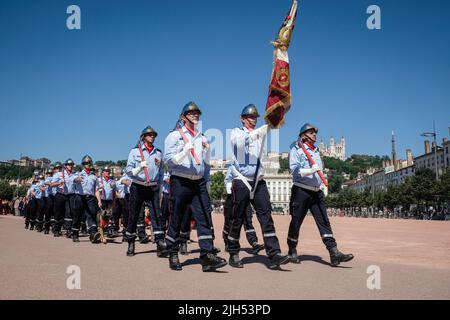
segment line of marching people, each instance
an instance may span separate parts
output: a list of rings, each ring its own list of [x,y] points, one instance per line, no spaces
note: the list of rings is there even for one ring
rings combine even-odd
[[[58,163],[43,176],[38,177],[28,191],[25,226],[48,234],[51,226],[55,237],[62,236],[62,226],[74,242],[79,242],[79,233],[84,221],[86,231],[92,243],[106,242],[106,237],[118,237],[121,220],[123,241],[128,243],[127,256],[135,256],[135,241],[149,242],[145,231],[146,221],[150,223],[158,257],[168,258],[170,270],[182,270],[179,253],[186,254],[191,228],[191,220],[195,221],[202,268],[205,272],[214,271],[227,265],[227,261],[217,254],[221,251],[214,246],[215,233],[211,215],[212,209],[209,195],[210,181],[210,145],[198,126],[202,112],[194,102],[189,102],[183,108],[175,128],[165,139],[164,153],[154,145],[158,134],[150,125],[142,131],[136,145],[131,150],[121,178],[117,181],[111,180],[109,167],[104,167],[98,177],[94,172],[92,158],[86,155],[82,160],[83,171],[75,172],[73,159],[68,159],[64,164]],[[335,266],[353,259],[353,255],[339,252],[327,214],[323,184],[320,176],[323,166],[318,149],[314,146],[318,129],[307,123],[300,130],[297,140],[291,147],[289,162],[293,178],[290,205],[291,221],[287,240],[288,254],[282,254],[271,213],[272,209],[261,159],[265,138],[269,129],[267,125],[256,128],[259,115],[255,105],[247,105],[240,114],[241,126],[232,130],[230,135],[232,155],[224,182],[227,192],[224,214],[223,240],[229,257],[228,265],[240,269],[244,266],[239,256],[242,225],[254,255],[265,249],[269,262],[268,267],[273,270],[286,263],[301,263],[297,248],[300,228],[308,210],[312,213],[324,244],[329,251],[331,265]],[[254,210],[262,229],[263,243],[259,243],[252,221]]]

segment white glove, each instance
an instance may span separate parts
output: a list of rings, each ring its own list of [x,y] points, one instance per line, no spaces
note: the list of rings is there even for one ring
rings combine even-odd
[[[232,194],[232,182],[228,182],[227,184],[226,182],[226,190],[227,194]]]
[[[328,187],[326,187],[323,183],[320,188],[323,192],[325,197],[329,196],[328,195]]]
[[[185,144],[183,148],[183,152],[190,152],[190,150],[194,149],[194,145],[192,143],[188,142],[186,143]]]
[[[148,167],[147,161],[143,161],[140,163],[140,167],[144,168]]]
[[[318,164],[314,164],[311,168],[314,172],[314,173],[320,170],[320,168]]]
[[[191,150],[195,148],[194,147],[192,143],[189,142],[185,144],[181,152],[173,156],[172,161],[176,164],[178,165],[181,164],[188,155]]]
[[[141,166],[139,166],[131,170],[133,176],[136,176],[142,171],[143,167]]]
[[[257,129],[253,130],[249,135],[251,140],[254,141],[254,140],[263,138],[267,133],[268,131],[268,125],[266,124]]]
[[[307,168],[301,169],[299,171],[300,175],[303,177],[307,176],[312,175],[321,169],[320,168],[317,164],[314,164],[311,168]]]

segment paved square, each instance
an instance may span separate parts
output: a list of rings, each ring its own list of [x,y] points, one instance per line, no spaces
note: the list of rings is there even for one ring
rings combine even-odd
[[[118,237],[114,243],[91,245],[87,237],[80,238],[81,242],[76,244],[64,237],[58,238],[24,229],[23,217],[0,216],[0,280],[1,286],[0,299],[230,299],[450,299],[450,223],[442,221],[427,221],[345,218],[334,217],[330,219],[339,248],[345,253],[352,252],[356,259],[337,268],[328,266],[329,256],[321,241],[312,216],[307,217],[301,231],[299,251],[303,261],[298,265],[290,264],[284,265],[281,271],[271,271],[265,265],[267,259],[264,255],[254,256],[244,251],[240,254],[245,265],[242,270],[226,266],[216,273],[202,273],[199,259],[197,243],[191,243],[188,248],[194,252],[187,256],[180,256],[184,271],[176,272],[169,269],[167,259],[157,258],[155,244],[136,244],[136,257],[126,257],[126,246]],[[277,233],[283,252],[287,251],[286,239],[290,216],[274,216]],[[66,282],[69,275],[66,271],[69,265],[78,265],[81,271],[81,290],[67,290]],[[367,286],[368,275],[367,270],[371,265],[379,266],[381,273],[381,289],[369,290]],[[213,214],[217,238],[214,244],[223,250],[219,255],[228,259],[224,251],[221,233],[224,218],[219,214]],[[245,251],[249,247],[243,233],[241,243]],[[261,241],[259,225],[254,217],[254,223]],[[192,238],[197,239],[194,231]]]

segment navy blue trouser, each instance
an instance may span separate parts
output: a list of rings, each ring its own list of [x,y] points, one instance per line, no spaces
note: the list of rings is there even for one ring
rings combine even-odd
[[[331,226],[328,217],[324,199],[324,193],[321,191],[312,191],[293,185],[291,190],[290,209],[291,220],[289,229],[287,242],[290,250],[296,248],[298,242],[300,227],[309,209],[313,216],[320,233],[323,242],[328,249],[336,246],[336,242],[333,236]]]
[[[278,239],[275,232],[275,228],[271,214],[272,210],[270,200],[270,196],[265,181],[261,180],[256,187],[254,199],[250,200],[250,191],[242,181],[234,178],[232,187],[233,207],[233,211],[230,230],[228,238],[229,242],[229,253],[232,254],[238,253],[240,249],[240,245],[239,240],[242,226],[246,218],[248,207],[251,202],[256,211],[257,217],[262,229],[264,242],[267,255],[270,258],[281,252]]]
[[[39,198],[41,199],[36,199],[37,206],[36,211],[37,223],[37,227],[43,228],[44,222],[45,204],[46,198]]]
[[[192,180],[172,175],[170,178],[171,196],[171,201],[173,205],[173,210],[166,238],[168,249],[173,253],[179,252],[180,238],[180,234],[182,225],[186,220],[186,216],[189,211],[189,205],[192,209],[192,215],[197,224],[197,231],[200,249],[200,258],[204,257],[213,250],[213,239],[211,217],[212,210],[205,179],[196,180]]]
[[[116,230],[119,230],[120,224],[120,220],[122,217],[122,223],[125,229],[126,229],[128,225],[129,215],[129,206],[128,197],[123,197],[125,198],[116,198],[115,201],[115,206],[113,212],[113,217]]]
[[[51,221],[52,218],[54,214],[53,211],[54,201],[54,197],[53,195],[49,195],[49,196],[45,198],[44,217],[44,228],[48,230],[50,229]]]
[[[65,219],[66,211],[69,211],[70,211],[69,196],[61,193],[57,193],[54,198],[55,223],[55,231],[60,231],[63,224],[63,222],[66,218]],[[70,225],[72,221],[70,218]],[[68,210],[67,209],[68,206]]]
[[[97,232],[97,228],[96,217],[98,205],[95,196],[89,195],[83,195],[75,194],[69,196],[70,201],[70,205],[73,213],[72,230],[75,231],[79,231],[83,220],[86,219],[87,226],[89,233],[93,233]]]
[[[224,219],[223,238],[224,242],[228,247],[228,238],[229,232],[231,225],[231,221],[233,210],[233,198],[231,194],[227,194],[224,207]],[[246,233],[246,237],[249,244],[252,245],[258,242],[256,231],[254,228],[252,221],[253,214],[253,210],[250,203],[249,203],[247,208],[243,226]]]
[[[159,186],[143,186],[138,184],[132,183],[130,189],[130,214],[128,224],[125,235],[128,241],[134,241],[136,238],[136,234],[138,222],[144,201],[148,203],[150,211],[150,217],[155,238],[155,242],[164,239],[164,232],[161,225],[161,214],[159,194]]]
[[[162,195],[161,207],[162,215],[162,222],[163,230],[166,231],[167,231],[168,225],[171,215],[171,211],[170,198],[170,194],[165,192],[163,192]]]

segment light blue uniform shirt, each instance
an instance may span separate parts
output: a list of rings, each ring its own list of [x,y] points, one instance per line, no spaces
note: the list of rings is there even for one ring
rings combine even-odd
[[[322,182],[317,172],[312,175],[302,177],[299,172],[300,169],[305,169],[312,168],[307,157],[303,151],[301,147],[298,146],[298,143],[295,143],[290,152],[289,161],[289,165],[293,176],[293,180],[294,184],[296,183],[319,188]],[[312,150],[308,145],[304,143],[303,145],[314,161],[318,165],[321,171],[323,169],[323,165],[318,148]]]
[[[229,165],[232,165],[245,177],[253,180],[255,174],[259,156],[261,151],[262,139],[256,139],[252,141],[249,135],[250,131],[246,127],[242,128],[236,128],[232,130],[230,136],[232,152],[232,159]],[[258,172],[258,176],[261,177],[264,175],[264,168],[261,162]]]
[[[75,191],[75,186],[74,179],[77,175],[78,174],[72,172],[69,174],[65,169],[63,172],[59,172],[53,175],[53,179],[52,182],[55,183],[60,183],[64,182],[64,189],[63,191],[62,186],[58,186],[56,191],[61,193],[68,194],[73,194]],[[63,173],[64,175],[64,181],[63,178]]]
[[[227,170],[224,180],[224,184],[226,189],[227,194],[231,194],[232,193],[231,188],[233,179],[235,178],[232,173],[231,167],[229,164]]]
[[[165,149],[164,160],[168,165],[171,175],[179,176],[191,179],[198,179],[203,178],[208,182],[210,179],[210,150],[203,147],[203,143],[209,143],[203,134],[199,132],[193,137],[189,131],[183,125],[182,129],[187,138],[193,144],[195,152],[201,164],[196,164],[196,163],[190,151],[189,153],[180,164],[175,164],[172,160],[174,156],[182,151],[185,143],[180,133],[176,130],[172,131],[167,137],[165,141]]]
[[[48,196],[53,195],[53,188],[52,188],[48,186],[47,186],[44,192],[44,197],[50,197]],[[45,181],[44,179],[44,183],[51,183],[52,181],[52,176],[46,176]]]
[[[100,195],[102,200],[113,200],[113,196],[115,192],[117,189],[116,182],[111,178],[108,179],[108,181],[102,176],[98,179],[99,187],[104,189],[100,191]]]
[[[32,184],[28,189],[26,195],[26,196],[28,199],[32,199],[33,198],[32,191],[34,187],[34,184]]]
[[[163,178],[162,161],[162,152],[157,148],[155,146],[150,154],[142,143],[141,146],[144,158],[147,163],[147,169],[149,177],[149,183],[154,183],[161,184]],[[142,159],[140,152],[138,148],[135,148],[130,151],[125,171],[127,176],[134,182],[141,184],[146,184],[146,178],[145,171],[143,168],[135,177],[131,171],[135,168],[140,166]]]
[[[96,176],[92,171],[88,174],[85,170],[81,170],[83,171],[77,173],[77,177],[79,177],[83,178],[82,182],[75,182],[75,193],[81,195],[90,195],[95,196],[95,193],[98,185],[98,181]]]
[[[121,183],[124,181],[133,181],[125,174],[118,180],[117,187],[117,191],[119,192],[120,198],[124,198],[126,194],[129,194],[130,192],[130,188],[128,185]]]
[[[165,193],[170,193],[170,174],[169,172],[165,172],[162,184],[162,192]],[[166,181],[167,179],[167,183]]]
[[[38,199],[42,199],[43,195],[43,191],[39,188],[44,185],[44,181],[41,181],[36,184],[34,184],[34,186],[33,190],[35,194],[35,198]]]

